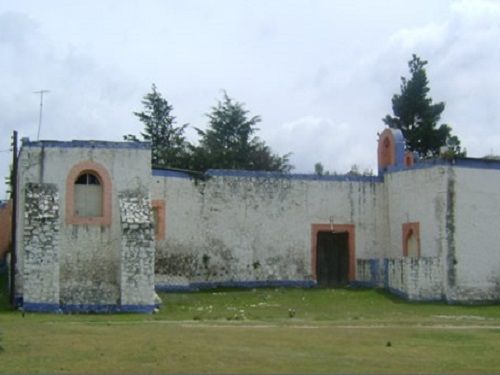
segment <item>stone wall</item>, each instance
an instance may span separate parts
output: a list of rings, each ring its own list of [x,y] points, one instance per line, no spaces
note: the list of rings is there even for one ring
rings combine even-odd
[[[374,287],[384,287],[393,293],[409,300],[424,301],[440,300],[444,299],[443,289],[444,277],[441,261],[438,257],[402,257],[398,258],[368,259],[357,259],[357,283],[362,285]]]
[[[382,255],[387,227],[384,214],[385,200],[381,180],[376,177],[340,176],[284,175],[269,173],[226,171],[211,171],[200,180],[184,174],[162,174],[158,171],[153,171],[152,195],[155,200],[165,200],[165,239],[157,242],[156,264],[157,284],[168,289],[190,286],[232,285],[236,286],[293,285],[309,286],[314,285],[315,265],[313,261],[312,228],[314,224],[331,225],[353,224],[355,228],[355,246],[357,256]]]
[[[121,228],[122,226],[121,269],[121,281],[120,290],[122,310],[132,310],[150,312],[154,307],[154,261],[155,257],[154,234],[151,213],[151,202],[147,196],[133,192],[122,192],[119,197]]]
[[[60,225],[59,210],[59,194],[54,184],[40,184],[30,183],[25,186],[24,213],[24,230],[22,238],[24,246],[24,264],[23,271],[24,285],[23,302],[25,311],[50,310],[57,310],[59,305],[59,256],[60,248],[59,229]]]

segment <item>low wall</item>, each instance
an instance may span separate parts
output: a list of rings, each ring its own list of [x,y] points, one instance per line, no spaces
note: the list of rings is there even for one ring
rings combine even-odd
[[[417,258],[409,257],[404,257],[400,258],[357,259],[357,267],[356,284],[375,287],[383,287],[393,293],[409,300],[422,301],[439,300],[443,299],[443,273],[440,259],[436,257],[421,257]]]

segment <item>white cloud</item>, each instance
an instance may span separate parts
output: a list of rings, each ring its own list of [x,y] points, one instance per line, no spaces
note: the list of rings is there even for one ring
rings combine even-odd
[[[118,139],[129,130],[134,131],[132,109],[139,101],[140,96],[136,87],[125,80],[119,72],[100,67],[88,57],[71,51],[64,56],[57,56],[50,40],[42,35],[36,22],[24,14],[8,12],[0,15],[0,69],[2,73],[4,88],[0,93],[0,113],[2,113],[2,138],[0,142],[0,151],[10,148],[10,136],[13,130],[18,130],[20,136],[36,139],[39,119],[39,96],[33,92],[42,89],[51,90],[44,97],[43,119],[40,134],[41,139]],[[8,153],[2,152],[0,156],[0,175],[6,176],[10,160]],[[0,186],[0,191],[4,191],[4,186]],[[131,110],[123,111],[126,106]]]
[[[347,172],[353,164],[359,164],[366,168],[365,152],[357,134],[357,130],[351,125],[347,123],[336,123],[329,119],[307,116],[271,128],[263,131],[264,138],[268,140],[273,149],[281,154],[292,151],[291,162],[296,167],[295,172],[306,173],[312,173],[316,162],[321,162],[327,170],[343,173]]]
[[[0,9],[17,9],[18,13],[0,13],[0,67],[3,85],[0,97],[3,136],[0,140],[0,150],[9,148],[9,133],[16,128],[23,136],[36,137],[39,97],[31,92],[44,88],[51,90],[45,102],[42,138],[63,139],[102,139],[119,140],[123,134],[139,131],[140,126],[131,111],[140,110],[140,100],[154,82],[172,105],[179,122],[202,128],[206,123],[205,115],[220,97],[220,90],[225,88],[231,97],[244,103],[252,115],[262,115],[260,136],[279,154],[293,152],[292,161],[300,172],[310,172],[319,160],[329,170],[346,171],[353,164],[376,169],[376,133],[384,127],[381,118],[391,111],[391,96],[399,90],[400,76],[408,74],[407,63],[413,52],[429,61],[428,70],[432,98],[447,104],[442,121],[450,123],[471,156],[480,156],[492,152],[500,153],[500,97],[497,93],[500,82],[500,50],[496,47],[500,36],[500,3],[489,1],[423,1],[410,4],[396,0],[387,0],[383,6],[374,1],[273,1],[265,4],[239,1],[147,2],[143,3],[76,1],[63,4],[49,0],[45,2],[25,1],[2,5]],[[7,152],[0,155],[0,175],[6,175],[9,160]]]
[[[429,61],[427,69],[431,90],[430,94],[434,101],[443,101],[447,104],[442,121],[450,124],[471,156],[480,157],[492,152],[500,154],[500,97],[497,93],[500,86],[500,51],[497,46],[500,35],[500,4],[495,2],[467,0],[453,3],[444,18],[416,27],[398,29],[378,51],[367,52],[351,64],[337,66],[332,63],[320,65],[304,84],[305,97],[310,97],[311,112],[317,114],[302,116],[284,123],[265,134],[271,145],[282,152],[290,151],[294,153],[292,160],[300,171],[311,171],[315,162],[320,161],[329,168],[344,171],[355,163],[364,168],[375,168],[376,158],[376,134],[383,126],[381,118],[391,111],[391,97],[400,90],[400,76],[409,76],[407,62],[413,53]]]
[[[493,150],[500,153],[500,145],[496,135],[500,133],[500,97],[497,90],[500,85],[500,53],[498,49],[498,41],[500,37],[500,2],[467,0],[453,3],[448,17],[439,24],[433,24],[425,27],[401,31],[395,35],[389,48],[409,56],[413,51],[429,62],[427,70],[430,83],[431,95],[435,101],[443,101],[447,104],[442,120],[452,126],[471,156],[481,157]]]

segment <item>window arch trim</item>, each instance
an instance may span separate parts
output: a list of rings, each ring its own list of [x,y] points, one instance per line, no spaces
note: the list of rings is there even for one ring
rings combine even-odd
[[[111,193],[112,187],[111,178],[107,170],[101,164],[91,161],[84,161],[73,166],[69,172],[66,183],[66,223],[74,225],[96,225],[109,226],[111,223]],[[87,217],[77,216],[75,213],[75,184],[78,177],[85,173],[91,173],[97,176],[102,186],[102,216],[96,217]]]
[[[410,256],[409,241],[412,236],[416,243],[416,254],[412,255],[415,257],[420,257],[420,227],[419,222],[408,222],[403,224],[402,228],[403,252],[404,257]]]

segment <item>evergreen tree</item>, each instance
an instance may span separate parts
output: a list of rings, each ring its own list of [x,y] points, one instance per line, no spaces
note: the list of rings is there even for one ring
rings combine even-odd
[[[270,148],[264,142],[255,136],[256,126],[261,120],[259,116],[249,117],[248,111],[244,109],[243,104],[233,101],[225,92],[223,99],[208,113],[209,125],[206,130],[196,129],[201,138],[199,146],[193,148],[193,168],[202,171],[209,169],[237,169],[256,170],[288,172],[293,168],[289,163],[289,155],[280,156],[273,154]]]
[[[441,102],[433,104],[432,99],[428,96],[429,90],[425,66],[428,62],[413,54],[412,59],[408,62],[411,79],[401,78],[401,94],[395,94],[392,99],[392,107],[394,116],[387,115],[382,121],[390,127],[400,129],[405,137],[407,149],[415,152],[421,157],[435,157],[440,155],[441,146],[447,146],[448,150],[444,156],[449,157],[465,156],[465,151],[461,150],[459,138],[451,135],[451,127],[446,124],[437,125],[445,108],[445,103]]]
[[[314,173],[319,176],[326,176],[330,175],[330,172],[324,168],[323,164],[321,162],[317,162],[314,166]]]
[[[187,124],[180,126],[175,126],[175,118],[171,113],[173,108],[163,96],[157,90],[156,85],[152,84],[152,91],[144,96],[142,103],[144,106],[144,111],[134,113],[144,125],[144,131],[140,133],[143,139],[152,143],[152,163],[153,167],[187,168],[188,164],[188,144],[185,139],[184,132]],[[127,135],[123,139],[131,141],[139,141],[136,135]]]

